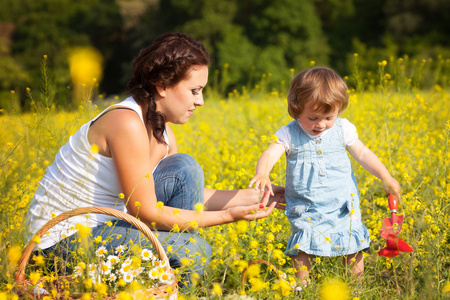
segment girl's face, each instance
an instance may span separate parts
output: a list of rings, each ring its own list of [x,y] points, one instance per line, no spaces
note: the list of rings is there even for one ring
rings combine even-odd
[[[176,85],[172,87],[167,87],[161,86],[157,87],[157,91],[160,97],[156,102],[157,107],[157,111],[161,112],[165,117],[166,122],[170,122],[176,124],[182,124],[186,123],[197,107],[204,105],[203,95],[202,93],[208,79],[208,66],[193,66],[188,72],[186,78],[181,81]]]
[[[324,114],[316,112],[311,108],[309,104],[306,104],[304,109],[300,115],[298,120],[301,124],[303,129],[309,134],[314,136],[319,135],[324,131],[332,127],[336,120],[339,115],[339,109],[337,109],[333,112],[328,114]]]

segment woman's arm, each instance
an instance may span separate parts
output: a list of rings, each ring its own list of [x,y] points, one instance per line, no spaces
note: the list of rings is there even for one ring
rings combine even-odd
[[[218,190],[205,188],[204,192],[205,206],[208,211],[215,211],[227,209],[232,207],[259,204],[268,205],[270,206],[274,201],[276,204],[275,208],[284,209],[284,206],[279,203],[285,203],[284,194],[284,187],[272,185],[272,189],[275,195],[271,196],[269,192],[265,192],[254,189],[247,189],[224,191],[226,190]]]
[[[228,207],[227,209],[218,211],[194,211],[178,209],[166,206],[158,207],[152,171],[156,164],[165,154],[165,145],[155,143],[151,145],[147,132],[141,121],[133,111],[123,111],[119,113],[113,113],[109,114],[108,130],[104,133],[113,159],[120,189],[125,196],[124,200],[128,211],[132,216],[137,216],[148,225],[158,229],[170,230],[176,223],[180,229],[193,229],[197,226],[204,227],[223,224],[243,219],[248,220],[262,218],[269,215],[276,203],[266,209],[258,204],[243,206]],[[150,153],[159,157],[151,157]]]
[[[392,177],[387,169],[377,156],[358,139],[351,145],[347,146],[347,150],[358,163],[366,170],[370,173],[378,178],[382,181],[383,188],[387,194],[393,194],[399,199],[401,199],[400,191],[401,191],[400,185],[397,180]]]

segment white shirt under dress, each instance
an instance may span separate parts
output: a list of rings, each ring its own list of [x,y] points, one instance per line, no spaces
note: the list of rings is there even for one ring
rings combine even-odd
[[[118,197],[120,191],[112,158],[93,152],[87,136],[90,124],[112,107],[118,106],[130,108],[138,114],[143,123],[145,123],[140,108],[133,98],[129,97],[125,100],[106,109],[93,119],[82,126],[59,151],[53,163],[47,169],[31,201],[26,220],[25,242],[28,242],[39,229],[52,218],[70,210],[82,207],[105,207],[125,211],[124,201]],[[92,227],[98,226],[114,218],[100,214],[89,214],[87,217],[83,215],[72,217],[54,226],[41,239],[41,243],[34,248],[46,249],[56,244],[62,239],[76,233],[76,224]],[[163,132],[167,145],[168,145],[167,133]]]
[[[341,121],[342,129],[343,130],[344,142],[346,146],[351,146],[358,138],[356,127],[346,119],[342,117]],[[278,138],[278,143],[282,144],[285,148],[286,153],[289,154],[290,152],[291,138],[289,130],[288,125],[285,125],[278,130],[275,134]],[[306,134],[310,137],[314,139],[323,137],[329,132],[326,130],[319,135],[310,135],[304,130]],[[297,121],[300,127],[303,128],[299,121]]]

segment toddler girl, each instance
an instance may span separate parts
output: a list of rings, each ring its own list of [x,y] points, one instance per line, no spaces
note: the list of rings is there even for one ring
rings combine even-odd
[[[379,158],[359,140],[355,126],[345,119],[339,117],[348,105],[347,86],[341,77],[333,70],[323,67],[315,67],[301,72],[292,80],[288,94],[288,112],[294,120],[276,132],[278,142],[272,144],[266,149],[258,160],[255,177],[249,183],[256,188],[265,187],[272,194],[269,175],[273,167],[283,153],[286,153],[286,187],[285,191],[286,205],[285,213],[291,223],[292,233],[287,245],[287,254],[291,256],[293,265],[302,284],[309,282],[308,276],[311,265],[310,260],[313,255],[322,256],[343,256],[343,261],[358,277],[362,275],[364,270],[362,251],[369,248],[370,239],[368,231],[361,221],[360,204],[357,185],[347,152],[368,171],[380,179],[386,193],[392,193],[400,200],[400,185],[390,174]]]

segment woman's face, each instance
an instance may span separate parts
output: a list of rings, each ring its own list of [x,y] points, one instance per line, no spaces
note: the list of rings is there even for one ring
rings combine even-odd
[[[196,108],[204,104],[203,95],[203,89],[207,83],[208,77],[208,66],[194,66],[189,70],[188,70],[186,78],[181,81],[176,85],[172,87],[157,87],[157,92],[161,98],[156,101],[157,111],[161,112],[165,117],[166,122],[170,122],[176,124],[185,124]]]

